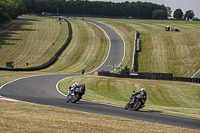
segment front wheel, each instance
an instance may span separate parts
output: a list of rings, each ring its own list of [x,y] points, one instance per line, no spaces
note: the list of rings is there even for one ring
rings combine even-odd
[[[70,101],[73,103],[75,103],[79,100],[80,96],[79,95],[75,95],[75,97]]]
[[[129,107],[129,103],[127,103],[124,108],[126,111]]]
[[[142,104],[142,102],[141,101],[137,101],[137,103],[136,101],[133,107],[133,110],[136,111],[138,111],[140,108]]]
[[[67,94],[66,102],[68,103],[70,100],[70,96],[68,95]]]

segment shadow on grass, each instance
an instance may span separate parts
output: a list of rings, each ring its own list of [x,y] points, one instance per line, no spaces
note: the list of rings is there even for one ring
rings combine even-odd
[[[37,31],[34,29],[30,29],[26,28],[28,29],[24,28],[24,27],[28,25],[32,25],[33,22],[38,21],[40,20],[34,19],[26,19],[25,21],[18,24],[13,27],[12,26],[13,24],[7,26],[2,29],[3,30],[8,30],[4,32],[5,33],[0,34],[0,48],[2,48],[2,45],[14,45],[18,42],[15,42],[20,40],[22,39],[13,38],[13,35],[18,34],[20,34],[16,32],[19,31]],[[12,40],[13,43],[8,42],[8,40]]]
[[[0,35],[0,47],[1,49],[2,45],[15,45],[15,43],[11,43],[10,44],[9,40],[12,40],[12,42],[14,41],[15,42],[21,40],[21,39],[12,38],[12,34],[17,34],[19,33],[14,33],[10,32],[10,33]]]

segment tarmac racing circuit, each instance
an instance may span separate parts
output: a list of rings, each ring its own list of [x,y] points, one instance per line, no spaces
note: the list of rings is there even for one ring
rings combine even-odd
[[[183,117],[164,114],[148,111],[138,111],[124,110],[124,108],[115,106],[98,103],[96,103],[85,101],[80,101],[75,104],[71,103],[72,102],[66,103],[65,100],[66,96],[60,93],[57,89],[57,85],[61,80],[71,76],[75,76],[79,74],[60,74],[56,75],[41,75],[22,78],[14,81],[9,82],[1,86],[0,87],[0,97],[8,98],[10,99],[39,104],[53,106],[70,109],[86,112],[95,113],[114,116],[146,121],[155,123],[181,127],[200,130],[200,119],[195,119]],[[113,64],[120,65],[124,57],[125,51],[124,52],[125,46],[124,41],[118,33],[110,27],[104,24],[98,22],[92,21],[87,20],[87,21],[96,25],[102,29],[106,33],[109,38],[110,42],[110,47],[108,55],[105,61],[100,67],[96,69],[96,71],[103,70],[106,66],[106,70],[112,71],[112,68],[107,67],[106,64]],[[93,72],[87,74],[93,74],[94,70]]]

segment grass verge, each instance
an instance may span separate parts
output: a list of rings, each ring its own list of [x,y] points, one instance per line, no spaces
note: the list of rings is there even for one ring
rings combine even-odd
[[[200,28],[199,22],[193,21],[181,21],[159,20],[151,20],[129,19],[120,19],[98,18],[87,18],[92,19],[105,23],[109,25],[118,31],[125,41],[126,45],[126,53],[124,61],[122,63],[124,66],[127,65],[131,67],[133,52],[134,39],[136,31],[139,31],[140,35],[141,45],[141,51],[138,55],[138,71],[141,72],[173,73],[173,76],[186,77],[192,77],[199,69],[200,64],[199,60],[200,46],[200,40],[199,36],[200,32],[198,29]],[[181,32],[166,32],[164,27],[168,26],[172,27],[173,25]]]
[[[107,56],[109,46],[109,42],[107,37],[103,31],[99,28],[92,24],[84,21],[79,20],[69,19],[70,24],[71,22],[73,34],[72,35],[72,40],[70,44],[62,54],[56,64],[52,65],[51,67],[41,71],[43,72],[47,72],[66,73],[81,73],[82,69],[86,69],[85,70],[86,73],[96,69],[99,66],[103,63]]]
[[[83,95],[83,100],[108,104],[120,106],[124,107],[129,100],[130,95],[132,94],[132,90],[138,91],[142,88],[145,88],[147,92],[147,100],[145,110],[157,112],[170,114],[200,119],[200,106],[199,102],[200,96],[200,91],[199,89],[200,85],[196,83],[190,83],[180,82],[168,81],[146,80],[135,79],[119,78],[115,78],[100,76],[89,76],[83,75],[85,76],[77,76],[68,78],[60,82],[59,89],[65,94],[67,94],[68,88],[70,85],[77,81],[80,83],[86,83],[86,92],[84,96]]]
[[[133,120],[115,117],[80,112],[48,106],[35,105],[24,103],[4,101],[0,100],[1,109],[0,110],[0,132],[75,132],[79,131],[88,132],[194,132],[199,132],[198,131],[187,129],[168,126]],[[95,101],[97,97],[101,99],[95,102],[112,103],[109,101],[116,101],[115,105],[124,106],[127,101],[132,91],[133,87],[138,88],[142,87],[144,84],[148,92],[149,97],[145,109],[153,111],[163,112],[173,114],[195,118],[199,118],[199,105],[197,102],[199,99],[199,85],[194,84],[175,82],[167,82],[141,80],[128,81],[120,80],[121,84],[115,85],[119,79],[97,79],[98,83],[93,79],[97,77],[74,77],[78,79],[68,79],[69,81],[63,81],[66,83],[61,83],[60,87],[64,89],[66,88],[75,81],[85,82],[87,86],[86,94],[83,96],[84,100]],[[108,41],[102,31],[94,26],[83,21],[74,20],[70,20],[73,30],[73,37],[71,44],[63,53],[58,62],[49,68],[44,70],[33,72],[14,72],[0,71],[0,85],[18,78],[35,75],[69,73],[79,73],[82,69],[86,67],[86,72],[92,70],[101,63],[107,54],[106,48],[108,47]],[[0,51],[4,51],[8,53],[10,50],[11,52],[16,44],[20,53],[24,53],[20,56],[25,57],[27,54],[22,47],[26,47],[17,45],[20,40],[21,41],[31,41],[36,44],[37,39],[31,39],[32,36],[37,36],[34,32],[41,31],[40,35],[45,34],[46,30],[38,30],[36,25],[33,29],[32,27],[35,23],[39,22],[38,19],[42,19],[41,21],[45,22],[47,18],[42,18],[36,17],[35,19],[29,20],[26,24],[19,27],[19,31],[15,29],[11,30],[3,39],[4,45],[0,45]],[[143,21],[135,20],[134,25],[132,21],[122,20],[114,20],[107,19],[107,23],[116,28],[121,35],[122,33],[127,45],[126,50],[127,53],[125,59],[124,64],[129,64],[132,55],[131,53],[133,36],[134,36],[135,25],[141,30],[143,35],[148,31],[146,36],[141,40],[147,42],[152,29],[151,26],[158,22],[152,20],[151,25],[148,26],[149,21]],[[181,93],[180,97],[183,103],[178,99],[174,98],[171,99],[176,102],[171,106],[171,101],[165,101],[169,98],[163,94],[167,93],[170,99],[171,98],[175,88],[179,88],[177,92],[184,90],[185,94]],[[188,92],[186,90],[192,86],[193,89],[188,89],[192,92],[194,89],[196,93],[190,96],[195,105],[192,107],[185,101],[184,96],[188,96]],[[106,94],[100,90],[103,89],[109,94],[115,86],[116,92],[112,96],[104,97],[108,94]],[[191,24],[194,33],[199,26]],[[91,85],[91,81],[94,81],[95,87]],[[68,128],[78,126],[79,128],[76,129]],[[144,71],[148,70],[143,64]],[[30,37],[26,39],[25,35],[30,35]],[[35,50],[35,57],[39,53]],[[168,90],[167,92],[161,90],[164,88]],[[11,59],[8,55],[6,61]],[[186,29],[190,30],[186,24]],[[52,40],[48,44],[52,45]],[[124,88],[120,92],[119,88]],[[160,103],[155,100],[160,99]],[[163,23],[161,27],[166,26]],[[118,24],[121,28],[117,28]],[[146,50],[151,49],[147,47]],[[26,31],[28,33],[22,33]],[[58,35],[61,32],[57,32]],[[141,129],[145,129],[147,130],[139,130]]]
[[[70,133],[71,132],[94,132],[99,133],[106,132],[110,133],[117,132],[136,132],[134,133],[143,132],[147,133],[152,132],[192,132],[200,132],[197,130],[187,129],[183,128],[164,125],[129,119],[117,117],[103,115],[90,113],[86,113],[82,112],[59,108],[50,106],[38,105],[19,102],[15,102],[0,100],[0,118],[1,116],[0,125],[0,133],[9,133],[18,132],[23,133],[32,132],[53,133],[66,132]]]
[[[27,62],[28,64],[29,62],[29,66],[35,66],[40,65],[47,61],[52,57],[53,57],[58,50],[65,42],[68,36],[68,30],[67,23],[62,22],[61,26],[59,22],[54,22],[54,18],[50,18],[34,16],[23,16],[23,18],[27,19],[25,22],[21,23],[5,32],[5,33],[1,34],[0,39],[0,55],[1,53],[0,64],[1,66],[5,66],[6,62],[10,61],[14,61],[14,67],[25,67]],[[52,44],[55,42],[54,47]],[[55,41],[58,39],[57,43]]]

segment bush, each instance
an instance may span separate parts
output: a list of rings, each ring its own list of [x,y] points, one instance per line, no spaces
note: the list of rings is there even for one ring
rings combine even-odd
[[[162,10],[156,9],[158,10],[154,10],[152,13],[152,18],[155,19],[165,19],[166,17],[166,15],[164,11]]]

